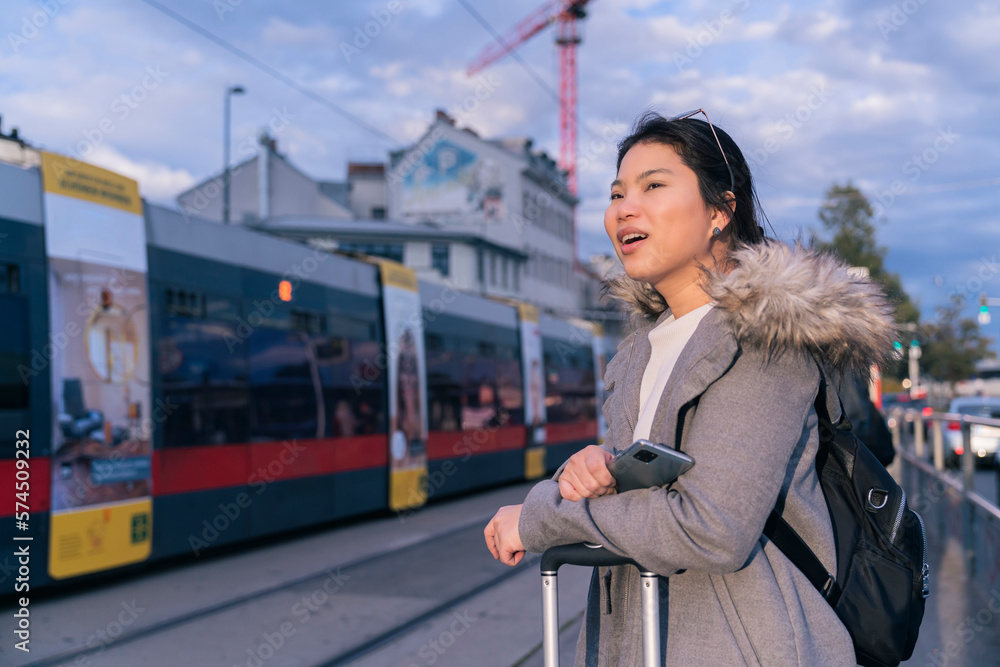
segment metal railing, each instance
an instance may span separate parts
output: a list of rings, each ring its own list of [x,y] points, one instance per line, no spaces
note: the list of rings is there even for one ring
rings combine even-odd
[[[939,540],[957,539],[963,548],[965,575],[991,591],[1000,584],[1000,501],[1000,459],[995,459],[993,471],[997,478],[997,491],[993,498],[987,498],[974,491],[974,480],[977,455],[972,448],[972,427],[976,425],[1000,427],[1000,420],[964,414],[934,412],[928,415],[916,410],[895,409],[888,414],[888,421],[898,459],[889,467],[908,494],[908,506],[923,517],[928,533]],[[946,470],[946,456],[950,459],[955,450],[946,453],[943,426],[947,423],[958,423],[962,432],[962,451],[959,457],[960,476],[956,477]],[[912,442],[903,442],[903,424],[913,424]],[[931,447],[928,452],[925,434],[925,423],[930,425]]]

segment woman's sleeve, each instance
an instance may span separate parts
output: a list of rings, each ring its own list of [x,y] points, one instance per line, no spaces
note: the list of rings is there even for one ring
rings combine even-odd
[[[792,453],[808,438],[816,419],[807,423],[819,387],[819,369],[810,354],[791,351],[772,358],[764,351],[745,350],[730,369],[702,394],[684,440],[684,450],[696,459],[696,465],[668,489],[654,488],[574,502],[561,499],[556,481],[545,481],[532,488],[524,503],[519,523],[520,537],[527,551],[540,552],[552,546],[584,541],[602,544],[611,551],[628,557],[665,576],[684,568],[720,574],[740,569],[747,561],[780,492]]]

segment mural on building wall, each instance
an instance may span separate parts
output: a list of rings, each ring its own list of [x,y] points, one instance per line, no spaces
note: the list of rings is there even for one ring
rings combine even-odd
[[[435,216],[478,215],[485,221],[501,221],[504,215],[503,204],[503,186],[501,166],[495,161],[481,156],[446,140],[440,140],[416,162],[403,179],[402,208],[404,216],[431,217]]]

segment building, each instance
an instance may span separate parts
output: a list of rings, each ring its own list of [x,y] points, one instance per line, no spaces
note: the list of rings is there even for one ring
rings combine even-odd
[[[582,299],[584,281],[591,280],[590,275],[576,271],[574,257],[574,208],[578,200],[568,189],[565,176],[547,154],[533,149],[531,139],[484,140],[469,128],[458,128],[453,118],[439,110],[428,131],[414,145],[392,154],[387,175],[389,218],[406,224],[417,225],[430,222],[444,229],[477,234],[488,241],[516,249],[527,256],[522,275],[515,277],[522,287],[522,298],[548,310],[564,314],[582,314],[587,308]]]
[[[277,150],[276,140],[265,134],[261,134],[257,155],[230,168],[229,224],[256,223],[277,216],[305,216],[339,220],[349,220],[354,218],[349,202],[332,197],[329,190],[325,190],[320,183],[297,168]],[[223,171],[178,195],[177,203],[186,214],[219,222],[223,221]]]
[[[337,183],[324,183],[320,186],[344,186],[348,194],[348,205],[357,218],[364,219],[382,220],[387,218],[387,189],[385,173],[385,165],[381,163],[361,163],[349,162],[347,166],[347,182],[343,184]]]
[[[412,225],[380,220],[358,220],[346,221],[290,216],[248,225],[258,230],[299,241],[323,250],[338,250],[388,258],[406,265],[415,271],[419,279],[448,285],[454,289],[486,295],[524,300],[521,280],[528,257],[524,252],[485,239],[476,234],[454,229],[445,229],[430,225]]]
[[[565,175],[546,153],[533,149],[531,139],[485,140],[469,128],[458,128],[451,117],[440,110],[425,134],[413,146],[391,153],[389,166],[378,163],[348,163],[346,181],[319,181],[302,172],[278,151],[275,139],[262,134],[257,155],[234,166],[230,173],[230,224],[244,225],[326,249],[334,248],[390,258],[414,269],[423,280],[447,281],[455,288],[482,294],[523,300],[558,315],[583,317],[599,309],[599,278],[594,272],[577,266],[574,260],[574,209],[578,200],[567,188]],[[217,221],[222,221],[222,173],[215,175],[178,196],[177,203],[186,214]]]

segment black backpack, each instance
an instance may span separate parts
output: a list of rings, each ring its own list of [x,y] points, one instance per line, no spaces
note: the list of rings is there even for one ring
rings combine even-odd
[[[905,493],[870,451],[851,431],[850,422],[844,417],[836,426],[832,425],[821,391],[815,402],[819,423],[820,444],[815,465],[831,516],[837,556],[837,576],[827,572],[822,563],[775,509],[765,525],[764,533],[806,576],[832,606],[852,637],[858,664],[864,667],[893,667],[912,656],[929,591],[929,567],[927,563],[926,533],[921,517],[907,506]]]

